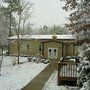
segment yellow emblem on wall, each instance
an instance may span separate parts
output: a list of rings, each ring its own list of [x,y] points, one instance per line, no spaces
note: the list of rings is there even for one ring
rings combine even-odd
[[[57,39],[56,33],[54,33],[52,37],[52,39]]]

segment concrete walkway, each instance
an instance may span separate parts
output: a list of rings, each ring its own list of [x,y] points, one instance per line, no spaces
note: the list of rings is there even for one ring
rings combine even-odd
[[[38,75],[29,83],[23,88],[21,89],[24,90],[42,90],[43,87],[53,72],[56,68],[57,64],[56,65],[56,60],[52,60],[50,64],[40,73],[38,74],[40,75]]]

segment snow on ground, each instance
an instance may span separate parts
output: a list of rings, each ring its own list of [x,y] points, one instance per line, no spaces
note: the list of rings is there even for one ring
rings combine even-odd
[[[26,62],[28,61],[27,58],[28,57],[20,57],[20,62],[25,62],[22,64],[13,66],[12,64],[13,60],[17,60],[17,57],[9,56],[4,56],[3,62],[1,70],[0,83],[0,90],[22,90],[20,89],[27,85],[30,81],[42,71],[48,64],[39,63],[31,62]],[[69,87],[65,86],[57,86],[57,71],[54,71],[54,72],[49,79],[45,85],[42,90],[77,90],[77,87],[73,87],[67,86]],[[1,56],[0,59],[1,61]]]
[[[12,65],[13,62],[17,61],[17,57],[13,56],[5,56],[4,55],[3,60],[2,66],[8,66]],[[27,62],[27,60],[28,62],[27,57],[20,57],[20,62]],[[0,61],[2,57],[0,55]]]
[[[19,90],[25,86],[36,76],[49,64],[38,63],[32,62],[27,62],[27,58],[25,57],[20,57],[20,62],[25,62],[22,64],[13,66],[12,64],[12,60],[17,58],[15,57],[5,56],[3,60],[3,64],[1,69],[0,84],[0,90]],[[1,60],[1,56],[0,58]]]
[[[42,90],[78,90],[77,87],[64,86],[58,86],[57,83],[57,71],[54,71],[54,72],[46,83]]]

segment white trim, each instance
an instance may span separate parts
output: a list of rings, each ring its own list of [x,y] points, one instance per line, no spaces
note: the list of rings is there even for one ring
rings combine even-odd
[[[53,35],[19,35],[20,39],[53,39],[52,36],[55,36]],[[70,39],[76,39],[76,36],[74,35],[55,35],[57,38],[55,39],[67,39],[65,40]],[[10,40],[10,39],[13,40],[18,39],[17,35],[7,38]]]

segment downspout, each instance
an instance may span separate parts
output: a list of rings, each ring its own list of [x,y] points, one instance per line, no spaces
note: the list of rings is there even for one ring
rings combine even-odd
[[[42,54],[44,58],[44,43],[42,43]]]
[[[63,51],[64,48],[64,45],[62,41],[62,58],[64,56],[63,53],[64,49]]]
[[[73,43],[73,55],[75,55],[75,48]]]

